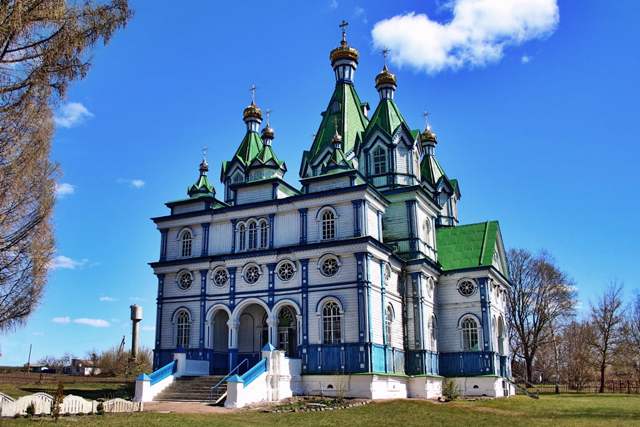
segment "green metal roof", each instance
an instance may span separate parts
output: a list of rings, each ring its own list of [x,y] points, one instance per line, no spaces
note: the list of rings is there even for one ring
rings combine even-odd
[[[222,161],[221,180],[224,181],[224,176],[230,164],[235,160],[239,161],[245,167],[251,163],[258,155],[262,149],[263,145],[260,135],[256,132],[248,130],[245,135],[231,161]]]
[[[195,184],[194,184],[188,188],[187,193],[191,199],[203,194],[206,195],[215,195],[215,190],[213,185],[209,182],[206,174],[201,173],[198,179]]]
[[[420,165],[421,169],[421,174],[422,180],[427,182],[434,187],[440,179],[441,177],[446,176],[443,169],[440,165],[435,156],[427,154],[423,158]]]
[[[498,242],[502,246],[499,225],[497,221],[488,221],[483,223],[464,225],[453,227],[446,227],[438,228],[436,233],[438,253],[438,260],[444,271],[448,271],[468,268],[481,267],[488,267],[492,265],[493,261],[493,256]]]
[[[269,163],[267,162],[272,161],[279,167],[283,167],[281,166],[284,165],[284,161],[279,160],[276,155],[271,145],[264,145],[264,143],[262,148],[258,154],[253,160],[263,164]]]
[[[395,103],[392,99],[382,99],[379,103],[369,123],[364,135],[363,140],[366,140],[368,136],[374,129],[379,128],[391,136],[403,122],[406,126],[406,122]]]
[[[327,162],[322,168],[322,173],[324,174],[335,173],[340,172],[345,170],[354,169],[351,161],[346,159],[345,155],[341,148],[334,148],[332,154],[330,158]]]
[[[337,83],[327,108],[323,114],[322,120],[313,142],[312,146],[307,155],[308,161],[313,161],[315,157],[331,145],[333,137],[336,132],[336,124],[343,141],[343,152],[348,153],[354,150],[357,139],[367,126],[368,120],[364,114],[361,107],[362,104],[353,85],[345,83]]]

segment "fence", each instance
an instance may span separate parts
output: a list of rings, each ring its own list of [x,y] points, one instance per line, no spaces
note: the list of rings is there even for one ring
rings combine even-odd
[[[13,373],[0,373],[0,384],[11,384],[15,385],[36,384],[56,384],[61,381],[63,384],[72,383],[123,383],[132,382],[134,378],[114,377],[88,376],[75,376],[64,374],[11,372]]]
[[[622,380],[610,380],[605,382],[604,393],[615,393],[640,394],[640,381]],[[599,393],[600,383],[589,383],[579,387],[574,385],[562,384],[558,385],[559,393]],[[534,384],[527,387],[530,390],[539,393],[555,393],[557,387],[553,384]]]
[[[13,417],[17,415],[26,415],[28,406],[33,406],[35,414],[51,414],[53,406],[53,397],[45,393],[37,393],[25,396],[15,399],[0,392],[0,417]],[[60,415],[73,414],[90,414],[97,413],[99,408],[100,402],[93,400],[87,400],[77,396],[67,395],[62,401]],[[107,413],[112,412],[136,412],[144,410],[141,402],[133,402],[117,398],[102,402],[102,410]]]

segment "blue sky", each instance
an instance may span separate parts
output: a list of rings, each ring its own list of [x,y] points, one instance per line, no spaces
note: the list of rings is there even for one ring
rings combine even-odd
[[[461,33],[448,25],[457,17],[447,2],[371,2],[339,0],[315,2],[312,8],[292,2],[203,2],[187,11],[168,1],[132,2],[136,15],[127,28],[115,36],[108,48],[97,48],[88,78],[75,84],[59,114],[52,156],[64,170],[55,215],[58,267],[52,271],[42,303],[24,328],[0,337],[2,365],[23,364],[33,342],[33,359],[67,351],[82,357],[87,351],[117,345],[124,334],[129,339],[128,305],[136,302],[144,307],[142,342],[151,348],[154,334],[156,280],[147,263],[158,259],[160,236],[149,218],[167,213],[163,203],[184,196],[187,186],[195,181],[202,147],[208,145],[211,174],[217,182],[221,160],[229,159],[243,136],[242,109],[250,102],[249,85],[256,83],[258,106],[271,109],[275,151],[289,165],[288,182],[296,184],[302,150],[308,147],[332,91],[334,79],[327,55],[339,40],[338,21],[349,19],[349,42],[361,51],[355,83],[361,98],[375,106],[378,98],[372,80],[383,64],[377,47],[382,42],[395,43],[390,66],[398,78],[397,104],[413,128],[423,127],[422,111],[431,111],[431,123],[439,138],[437,155],[450,177],[459,178],[462,192],[460,215],[464,223],[498,218],[507,247],[546,248],[576,281],[583,312],[613,277],[625,282],[627,299],[640,288],[636,241],[640,233],[640,210],[637,133],[640,63],[637,47],[640,31],[635,21],[640,9],[638,1],[559,1],[559,22],[540,20],[538,32],[522,34],[518,27],[495,30],[495,22],[486,23],[479,44],[488,37],[489,47],[505,46],[497,52],[482,52],[457,39],[446,45],[433,34],[454,39]],[[406,22],[394,28],[391,22],[372,38],[372,28],[382,20],[426,12],[432,25],[407,35]],[[430,50],[411,60],[399,56],[414,54],[405,44],[413,42],[427,36]],[[555,0],[521,0],[525,3],[555,5]],[[443,53],[447,62],[430,57],[433,51]]]

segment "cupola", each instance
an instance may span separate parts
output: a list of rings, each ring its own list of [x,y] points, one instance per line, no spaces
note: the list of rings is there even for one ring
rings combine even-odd
[[[342,29],[342,39],[339,46],[331,51],[330,56],[331,63],[334,70],[337,82],[341,82],[352,83],[354,78],[355,71],[357,67],[359,54],[355,48],[349,46],[346,39],[346,30],[348,23],[343,20],[339,27]]]

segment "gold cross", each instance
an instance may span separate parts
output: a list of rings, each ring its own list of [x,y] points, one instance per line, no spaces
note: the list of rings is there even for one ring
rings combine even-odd
[[[255,98],[256,90],[257,88],[255,84],[252,84],[250,88],[252,103],[253,104],[255,104]]]
[[[339,26],[341,28],[342,32],[342,41],[345,41],[346,43],[346,30],[349,24],[346,20],[342,20]]]

